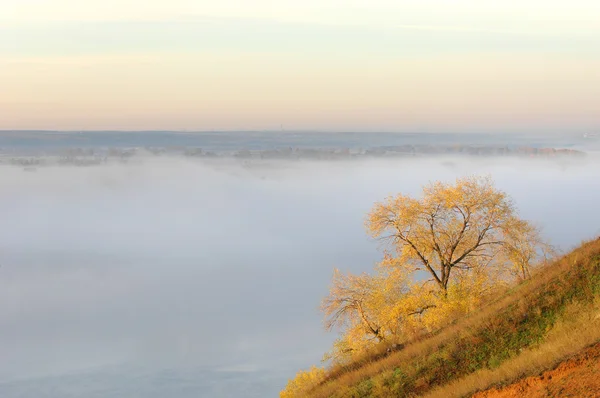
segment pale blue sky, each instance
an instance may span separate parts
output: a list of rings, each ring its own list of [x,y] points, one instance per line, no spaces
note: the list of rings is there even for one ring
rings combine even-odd
[[[593,1],[491,1],[479,0],[362,1],[314,0],[307,1],[227,0],[217,2],[181,0],[18,0],[0,0],[0,105],[0,128],[128,129],[276,129],[281,123],[292,129],[414,131],[530,131],[590,130],[600,127],[596,117],[600,108],[600,5]]]

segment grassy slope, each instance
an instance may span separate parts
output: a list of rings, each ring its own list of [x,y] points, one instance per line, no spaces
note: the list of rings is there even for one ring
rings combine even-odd
[[[364,361],[361,365],[331,372],[326,382],[311,392],[310,397],[348,397],[437,396],[441,397],[466,396],[494,385],[511,382],[525,375],[538,373],[588,345],[600,341],[600,239],[586,243],[554,263],[542,269],[530,280],[517,286],[478,312],[443,329],[433,336],[408,345],[402,350],[387,356]]]
[[[509,386],[500,388],[494,388],[475,394],[472,398],[520,398],[525,397],[529,398],[568,397],[588,397],[600,395],[600,380],[598,376],[600,372],[600,344],[596,344],[581,351],[551,370],[538,375],[524,378]]]

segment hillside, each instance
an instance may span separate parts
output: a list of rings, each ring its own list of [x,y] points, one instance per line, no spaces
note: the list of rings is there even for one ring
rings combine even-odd
[[[583,397],[600,396],[600,379],[596,376],[600,375],[600,344],[595,344],[562,363],[557,367],[538,376],[528,377],[503,388],[494,388],[475,394],[473,398],[514,398],[523,397],[536,398],[570,396]]]
[[[518,395],[495,395],[502,387],[525,377],[536,376],[600,341],[600,238],[586,243],[549,265],[539,269],[532,278],[508,291],[468,317],[456,320],[450,325],[433,334],[407,344],[401,349],[388,354],[383,347],[381,352],[344,367],[337,367],[327,370],[323,381],[307,394],[312,397],[389,397],[393,396],[462,397],[493,388],[499,389],[478,396],[483,397]],[[597,367],[597,362],[588,355],[588,359]]]

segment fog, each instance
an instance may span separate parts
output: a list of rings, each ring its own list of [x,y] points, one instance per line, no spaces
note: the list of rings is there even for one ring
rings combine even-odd
[[[600,160],[592,154],[584,160],[441,159],[271,163],[246,167],[234,162],[203,163],[172,158],[136,159],[130,163],[87,168],[45,167],[29,173],[6,165],[0,172],[0,396],[5,397],[142,397],[198,397],[275,396],[298,369],[317,363],[336,335],[324,332],[318,306],[327,289],[334,266],[352,272],[369,271],[380,256],[377,244],[366,235],[363,220],[373,203],[397,192],[417,194],[424,183],[473,174],[491,174],[497,185],[513,197],[522,216],[540,225],[548,238],[565,250],[600,233]]]

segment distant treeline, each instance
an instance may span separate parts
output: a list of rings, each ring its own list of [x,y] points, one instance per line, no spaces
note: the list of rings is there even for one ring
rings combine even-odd
[[[391,158],[453,155],[454,156],[508,156],[531,157],[585,156],[584,152],[571,149],[539,148],[528,146],[515,147],[501,146],[439,145],[403,145],[399,146],[383,146],[364,149],[336,148],[317,148],[287,147],[283,148],[255,150],[243,149],[232,151],[209,151],[201,148],[179,147],[110,148],[74,148],[56,149],[52,151],[20,153],[13,151],[1,153],[0,163],[28,166],[50,163],[86,165],[92,165],[105,163],[110,159],[126,160],[134,156],[147,155],[159,156],[166,155],[207,158],[268,159],[289,159],[293,160],[304,159],[327,160],[363,158]]]

